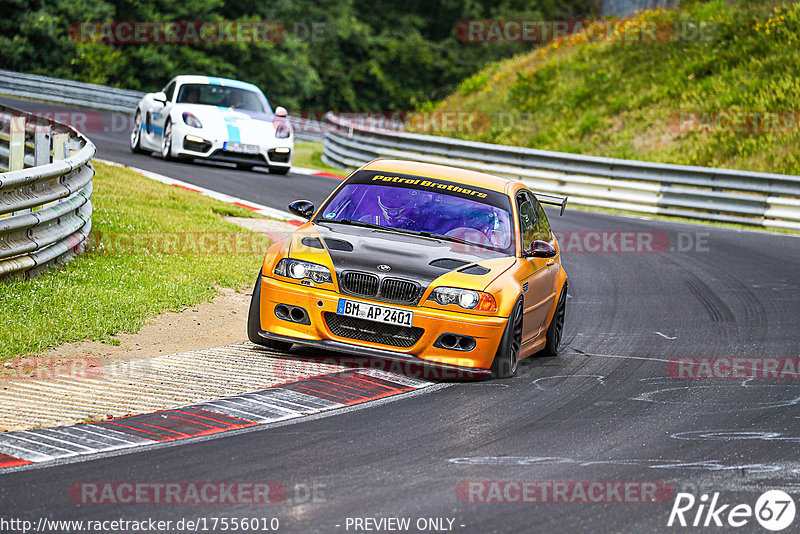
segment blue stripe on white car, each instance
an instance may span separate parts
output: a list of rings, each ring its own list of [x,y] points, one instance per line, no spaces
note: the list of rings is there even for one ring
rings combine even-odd
[[[229,142],[239,143],[241,142],[240,131],[236,123],[237,121],[236,119],[228,117],[224,117],[224,122],[225,120],[228,136]]]

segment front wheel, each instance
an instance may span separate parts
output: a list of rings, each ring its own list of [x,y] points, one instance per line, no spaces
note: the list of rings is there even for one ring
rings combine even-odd
[[[515,305],[510,316],[509,316],[505,330],[491,367],[492,376],[496,378],[510,378],[515,374],[518,366],[522,339],[523,323],[523,303],[521,297]]]
[[[285,352],[289,350],[293,345],[290,343],[267,339],[260,336],[260,300],[262,271],[260,271],[254,288],[249,309],[247,329],[248,337],[251,342],[265,347],[274,350]]]
[[[539,354],[543,356],[557,356],[563,333],[565,318],[566,299],[568,286],[566,281],[561,292],[555,312],[546,333],[546,342],[545,346]]]
[[[142,119],[141,111],[137,109],[134,119],[134,123],[131,131],[130,138],[130,148],[133,153],[145,153],[146,151],[141,148],[141,141]]]
[[[172,152],[172,124],[168,119],[163,129],[161,153],[163,159],[168,160],[173,160],[174,158]]]
[[[290,167],[276,167],[270,166],[268,171],[272,174],[285,175],[290,171]]]

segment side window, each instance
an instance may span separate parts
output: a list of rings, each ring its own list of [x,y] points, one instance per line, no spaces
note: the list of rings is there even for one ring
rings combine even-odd
[[[551,228],[545,212],[541,204],[537,201],[535,201],[537,206],[538,217],[537,224],[537,239],[544,241],[550,241],[551,237],[552,237]]]
[[[168,102],[173,100],[173,95],[175,88],[176,84],[173,80],[173,82],[169,83],[167,87],[164,89],[164,93],[167,95],[167,100]]]
[[[516,198],[519,216],[522,249],[525,250],[529,247],[531,242],[537,239],[537,222],[538,218],[530,197],[526,192],[519,192]]]

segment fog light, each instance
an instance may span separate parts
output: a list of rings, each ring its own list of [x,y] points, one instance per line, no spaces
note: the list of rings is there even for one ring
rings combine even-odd
[[[276,148],[275,151],[277,153],[289,153],[290,151],[290,149],[285,147],[278,147],[280,148]]]

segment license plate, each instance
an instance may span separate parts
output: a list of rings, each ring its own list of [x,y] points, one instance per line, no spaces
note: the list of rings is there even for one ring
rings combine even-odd
[[[223,145],[223,150],[232,152],[252,154],[258,154],[260,151],[260,147],[257,145],[246,144],[229,142],[225,142]]]
[[[344,299],[339,299],[337,310],[338,314],[370,320],[384,323],[408,327],[412,326],[413,318],[413,312],[400,309]]]

